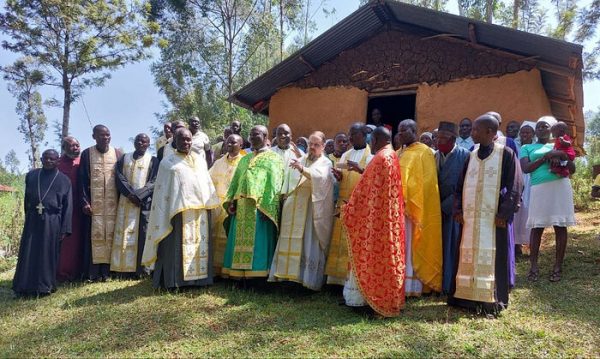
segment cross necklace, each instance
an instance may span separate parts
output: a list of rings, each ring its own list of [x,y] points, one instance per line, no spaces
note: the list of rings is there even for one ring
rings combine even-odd
[[[39,215],[42,215],[45,208],[42,203],[45,198],[46,197],[54,182],[58,175],[59,171],[57,169],[55,175],[43,196],[41,195],[40,184],[40,179],[42,170],[39,170],[37,178],[37,182],[38,196],[39,202],[37,206],[34,208],[36,208]]]

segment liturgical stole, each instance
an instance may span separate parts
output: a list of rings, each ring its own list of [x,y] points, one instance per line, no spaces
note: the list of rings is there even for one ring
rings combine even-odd
[[[341,219],[336,217],[334,223],[330,247],[325,271],[327,275],[345,279],[348,273],[348,265],[349,261],[348,252],[348,246],[345,232],[344,232]],[[354,188],[361,179],[361,174],[354,171],[349,171],[342,168],[342,179],[339,185],[339,195],[336,206],[335,212],[338,214],[342,206],[350,197]],[[371,150],[367,144],[361,156],[357,162],[361,168],[365,169],[369,161]],[[355,160],[357,150],[353,148],[343,154],[337,165],[346,164],[348,160]]]
[[[490,303],[496,302],[495,289],[496,219],[501,182],[502,161],[504,146],[496,143],[491,154],[484,160],[479,159],[476,150],[471,152],[468,166],[464,182],[462,203],[464,223],[461,236],[459,264],[456,279],[456,288],[455,297],[474,301]]]
[[[140,207],[136,206],[125,195],[120,195],[117,211],[117,215],[112,249],[111,264],[110,270],[118,272],[135,272],[137,265],[137,258],[139,231]],[[122,171],[132,189],[136,190],[145,187],[150,167],[152,156],[147,152],[137,160],[133,158],[133,153],[129,153],[124,156]]]
[[[110,146],[106,153],[100,153],[94,145],[90,149],[90,184],[92,215],[91,242],[93,264],[110,264],[111,248],[113,240],[117,207],[117,191],[115,179],[115,165],[117,161],[117,156],[114,148]]]

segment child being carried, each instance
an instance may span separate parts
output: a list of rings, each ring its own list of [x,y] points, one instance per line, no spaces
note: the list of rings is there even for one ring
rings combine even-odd
[[[565,122],[560,121],[551,127],[551,131],[552,135],[555,140],[554,146],[554,150],[562,151],[567,155],[570,161],[573,161],[576,155],[575,151],[572,145],[572,140],[567,133],[568,127]],[[562,177],[568,177],[570,174],[569,170],[567,166],[568,161],[562,161],[558,158],[554,157],[551,162],[551,167],[550,171]]]

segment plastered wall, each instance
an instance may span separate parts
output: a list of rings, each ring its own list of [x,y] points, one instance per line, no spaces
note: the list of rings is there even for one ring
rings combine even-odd
[[[473,79],[465,79],[440,85],[433,85],[423,84],[418,86],[416,104],[417,121],[421,130],[426,131],[436,128],[439,121],[446,120],[457,122],[466,117],[473,119],[482,114],[489,111],[495,111],[501,114],[503,119],[502,127],[503,131],[510,120],[522,121],[528,119],[533,121],[542,116],[551,114],[550,105],[542,84],[540,74],[536,68],[530,71],[522,71],[497,77]]]
[[[439,85],[422,84],[417,86],[416,107],[416,117],[420,132],[433,130],[441,120],[458,122],[465,117],[473,119],[486,112],[492,110],[500,113],[503,118],[502,130],[512,120],[536,119],[543,115],[551,114],[549,102],[542,86],[540,74],[536,68],[530,71],[523,71],[498,77],[459,80]],[[368,91],[350,87],[307,88],[289,87],[280,90],[272,96],[269,109],[269,129],[274,128],[283,122],[291,126],[294,137],[306,136],[315,130],[322,130],[329,139],[340,131],[346,131],[353,122],[365,120],[368,102]]]
[[[368,92],[357,88],[331,87],[323,89],[314,88],[302,89],[295,87],[281,89],[271,97],[269,108],[269,126],[270,130],[283,123],[287,123],[292,129],[294,138],[301,136],[307,136],[315,130],[323,131],[328,138],[333,137],[337,132],[347,131],[351,124],[357,121],[363,121],[366,116],[368,100]]]

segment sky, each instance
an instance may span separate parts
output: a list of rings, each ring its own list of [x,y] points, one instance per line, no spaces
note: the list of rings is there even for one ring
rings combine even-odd
[[[79,139],[83,149],[92,145],[91,129],[93,125],[101,123],[109,127],[112,135],[112,144],[116,147],[121,147],[127,152],[134,149],[130,139],[140,132],[150,133],[150,128],[158,123],[155,114],[162,112],[167,100],[154,84],[150,66],[158,57],[138,63],[129,65],[112,73],[112,78],[107,81],[104,86],[87,90],[79,101],[72,105],[70,133]],[[19,122],[15,112],[16,100],[7,90],[5,81],[0,78],[0,123],[2,127],[0,134],[0,161],[4,160],[5,155],[13,148],[16,152],[24,172],[28,167],[27,145],[17,129]],[[320,12],[315,15],[318,30],[313,36],[315,37],[332,26],[358,8],[359,0],[327,0],[327,8],[335,8],[335,14],[326,17]],[[597,111],[600,107],[600,81],[584,82],[584,111],[592,110]],[[46,135],[48,147],[42,146],[42,148],[58,147],[52,127],[53,122],[62,120],[62,108],[46,108],[45,113],[49,123],[49,129]],[[18,56],[0,48],[0,66],[10,65]],[[62,100],[62,94],[60,90],[45,88],[41,92],[44,99],[55,97]],[[456,3],[449,5],[451,12],[457,13]],[[4,8],[4,1],[0,0],[0,6]],[[0,35],[0,40],[5,38]]]

